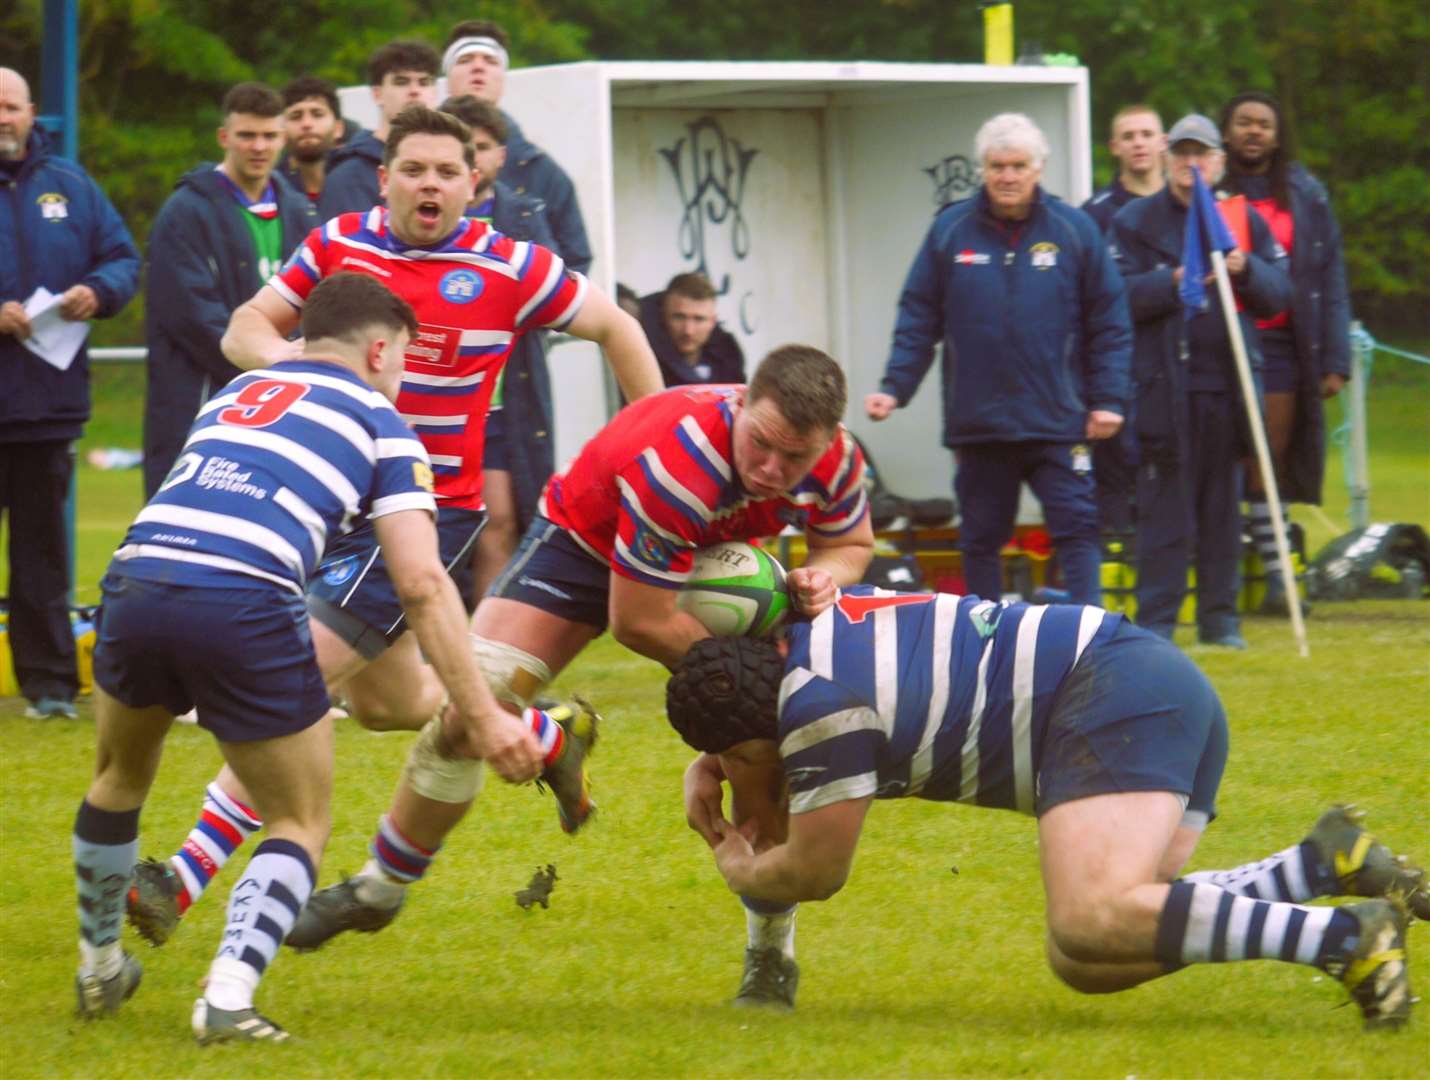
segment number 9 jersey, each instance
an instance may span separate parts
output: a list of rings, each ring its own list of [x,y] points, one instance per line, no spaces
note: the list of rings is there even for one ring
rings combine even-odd
[[[156,494],[132,524],[110,567],[110,574],[199,587],[241,587],[262,579],[300,595],[331,538],[346,532],[365,518],[414,509],[436,512],[427,452],[385,397],[341,364],[297,359],[237,377],[202,408],[177,461]]]

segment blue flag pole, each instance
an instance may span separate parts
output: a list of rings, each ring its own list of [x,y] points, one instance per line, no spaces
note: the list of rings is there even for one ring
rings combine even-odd
[[[1193,168],[1193,195],[1187,218],[1187,229],[1184,245],[1181,293],[1189,318],[1205,308],[1203,281],[1205,275],[1204,250],[1208,253],[1234,357],[1265,496],[1270,509],[1283,586],[1288,599],[1293,632],[1300,656],[1308,659],[1310,654],[1287,540],[1286,525],[1260,407],[1226,263],[1226,253],[1237,247],[1208,187],[1204,184],[1199,168]],[[1197,284],[1192,296],[1188,296],[1188,282],[1194,278]]]

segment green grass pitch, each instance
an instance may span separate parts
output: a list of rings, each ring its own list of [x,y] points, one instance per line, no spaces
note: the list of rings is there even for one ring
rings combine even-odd
[[[586,653],[558,684],[588,694],[607,718],[592,766],[599,816],[576,838],[561,835],[552,798],[492,780],[393,926],[379,935],[350,935],[309,956],[283,950],[260,989],[260,1007],[295,1033],[287,1047],[195,1047],[187,1015],[217,941],[232,867],[161,951],[124,935],[146,968],[143,986],[115,1020],[90,1024],[72,1018],[76,930],[69,830],[93,765],[92,724],[25,720],[15,698],[0,702],[0,1073],[8,1077],[910,1076],[1037,1077],[1423,1077],[1430,1048],[1424,1005],[1400,1034],[1367,1036],[1338,983],[1309,969],[1271,962],[1201,966],[1117,996],[1082,997],[1059,984],[1042,961],[1042,901],[1033,821],[1010,814],[907,800],[880,804],[870,815],[850,884],[831,901],[802,909],[797,942],[802,978],[796,1014],[770,1017],[727,1008],[741,970],[744,916],[680,811],[680,775],[688,756],[661,716],[662,670],[605,639]],[[1329,802],[1355,800],[1371,812],[1369,824],[1392,845],[1430,861],[1430,605],[1403,600],[1319,606],[1308,623],[1312,659],[1298,659],[1286,623],[1249,618],[1247,654],[1189,649],[1224,696],[1233,744],[1219,809],[1191,868],[1233,866],[1295,844]],[[1373,395],[1373,502],[1378,520],[1429,521],[1430,440],[1424,420],[1430,384],[1416,376],[1379,383]],[[325,885],[360,867],[412,736],[370,734],[346,721],[340,728],[333,832],[320,876]],[[140,829],[142,854],[169,855],[194,821],[202,788],[219,764],[213,740],[197,729],[176,726]],[[137,472],[80,474],[80,599],[89,601],[108,553],[139,504]],[[133,445],[133,402],[117,392],[96,423],[94,444]],[[1338,460],[1332,460],[1325,522],[1298,509],[1316,548],[1345,524]],[[560,874],[548,909],[521,910],[512,896],[548,861]],[[1417,923],[1408,936],[1414,984],[1430,987],[1430,933]]]

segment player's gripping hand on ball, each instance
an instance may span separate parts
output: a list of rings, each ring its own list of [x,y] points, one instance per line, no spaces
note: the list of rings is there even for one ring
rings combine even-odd
[[[833,605],[838,595],[838,589],[831,572],[817,567],[805,566],[790,571],[786,579],[789,594],[798,611],[807,616],[814,617]]]
[[[541,747],[531,730],[520,718],[496,707],[465,722],[455,706],[449,705],[443,714],[443,733],[445,746],[451,756],[478,759],[486,762],[505,781],[516,784],[528,782],[540,775],[543,763]]]

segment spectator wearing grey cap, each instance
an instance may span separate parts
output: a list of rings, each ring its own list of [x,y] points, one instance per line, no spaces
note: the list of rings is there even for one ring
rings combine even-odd
[[[1241,459],[1250,445],[1228,329],[1215,289],[1208,289],[1204,310],[1187,315],[1178,291],[1183,272],[1186,217],[1197,169],[1209,188],[1220,180],[1225,162],[1220,133],[1210,118],[1192,113],[1176,121],[1168,135],[1170,154],[1168,185],[1163,191],[1128,204],[1113,219],[1110,241],[1127,286],[1134,331],[1133,376],[1137,396],[1134,411],[1140,456],[1137,490],[1137,623],[1171,638],[1187,588],[1187,566],[1195,558],[1197,587],[1196,614],[1199,638],[1205,644],[1244,649],[1236,603],[1240,541]],[[1282,311],[1291,296],[1285,255],[1259,214],[1247,212],[1250,251],[1233,250],[1225,260],[1240,309],[1242,331],[1255,369],[1262,364],[1252,319]]]

